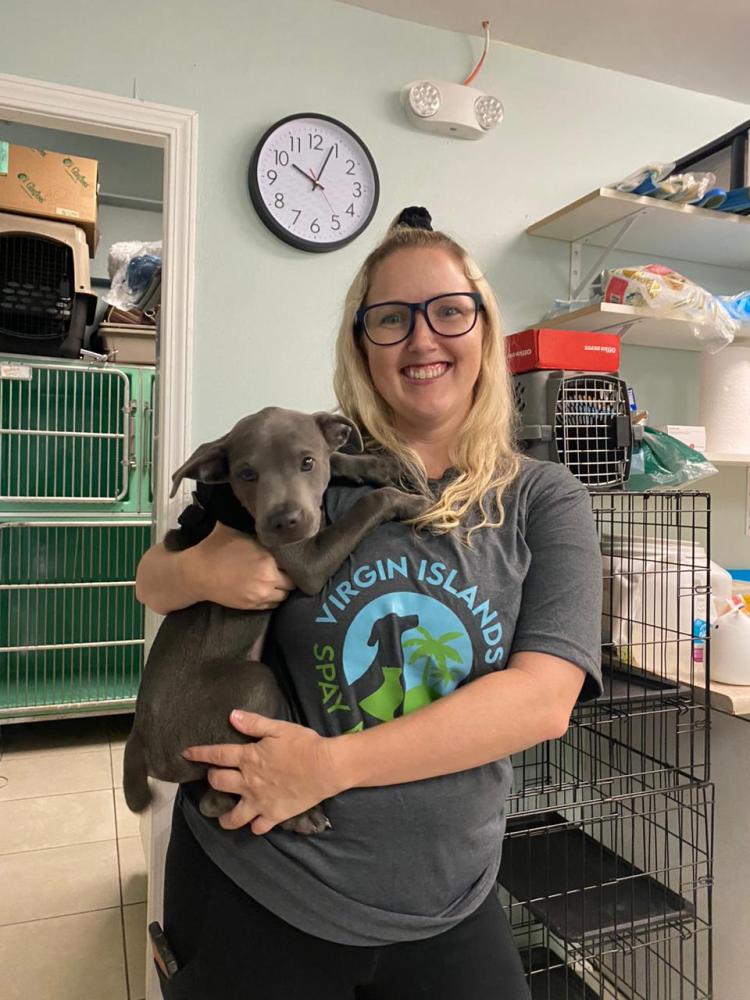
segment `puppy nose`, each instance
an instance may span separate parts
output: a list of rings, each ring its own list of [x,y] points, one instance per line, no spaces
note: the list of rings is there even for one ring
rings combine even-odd
[[[279,532],[291,529],[299,524],[303,516],[301,509],[290,505],[285,505],[276,509],[269,519],[272,530]]]

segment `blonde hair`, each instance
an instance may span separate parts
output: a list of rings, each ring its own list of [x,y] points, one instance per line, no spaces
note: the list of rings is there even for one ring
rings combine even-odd
[[[485,306],[481,364],[474,392],[474,401],[451,453],[452,463],[458,473],[431,507],[412,523],[438,534],[458,528],[477,507],[481,518],[468,529],[467,539],[480,528],[501,526],[504,519],[502,495],[518,474],[521,458],[514,445],[514,409],[497,300],[478,266],[458,243],[442,232],[415,228],[394,223],[383,240],[369,255],[356,275],[346,295],[343,316],[336,343],[334,389],[342,412],[357,423],[371,446],[380,445],[395,454],[403,464],[406,476],[427,494],[427,474],[421,459],[402,439],[395,427],[394,412],[374,387],[363,347],[354,332],[356,311],[365,303],[375,269],[390,254],[405,248],[441,248],[452,254],[462,267],[469,282],[481,295]],[[486,507],[487,496],[493,489],[497,507],[494,515]]]

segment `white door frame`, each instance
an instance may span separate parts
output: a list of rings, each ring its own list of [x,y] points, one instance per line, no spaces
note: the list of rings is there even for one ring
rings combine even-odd
[[[191,409],[197,154],[197,112],[0,73],[0,118],[50,128],[92,135],[162,148],[164,152],[163,228],[164,256],[162,283],[155,445],[154,517],[158,538],[173,522],[185,498],[181,494],[170,500],[170,471],[181,466],[191,440]],[[148,921],[162,919],[163,862],[171,826],[171,805],[175,787],[157,782],[155,805],[142,816],[141,830],[147,857],[148,879]],[[152,962],[146,960],[146,996],[154,1000],[161,995]],[[155,616],[148,614],[146,634],[147,644],[154,630]]]
[[[158,375],[159,403],[156,416],[156,477],[154,485],[154,514],[157,536],[161,536],[182,507],[183,497],[170,498],[170,471],[182,465],[191,440],[191,408],[197,156],[197,115],[195,111],[0,73],[0,119],[157,147],[164,149],[163,233],[164,257]]]

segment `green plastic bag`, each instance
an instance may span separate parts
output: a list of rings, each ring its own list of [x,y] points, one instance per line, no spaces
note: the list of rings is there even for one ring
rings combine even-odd
[[[717,468],[700,453],[667,434],[649,426],[644,426],[641,445],[633,450],[630,475],[625,487],[630,491],[637,492],[669,487],[675,487],[696,481],[718,473]]]

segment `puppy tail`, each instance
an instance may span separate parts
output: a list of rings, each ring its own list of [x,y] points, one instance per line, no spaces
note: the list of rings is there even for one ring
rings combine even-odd
[[[134,730],[127,739],[124,756],[123,791],[128,808],[135,813],[141,813],[152,802],[152,794],[148,784],[146,762],[143,744]]]

